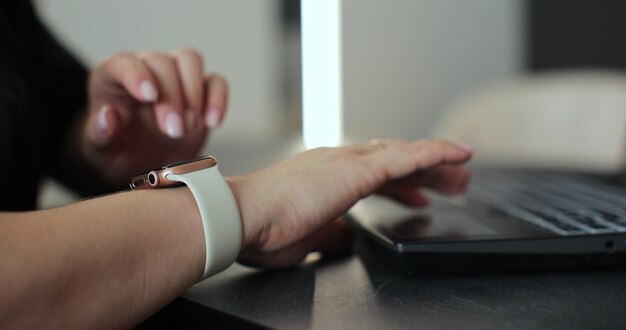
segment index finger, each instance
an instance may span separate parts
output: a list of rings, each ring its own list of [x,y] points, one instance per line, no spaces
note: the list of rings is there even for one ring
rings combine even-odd
[[[153,102],[157,100],[158,96],[155,84],[155,77],[146,65],[135,55],[121,52],[113,55],[102,62],[95,71],[91,79],[100,79],[108,84],[115,85],[121,85],[137,100],[141,102]],[[97,109],[102,105],[96,105]]]
[[[152,52],[141,55],[143,61],[157,79],[157,83],[159,94],[159,98],[155,103],[154,109],[158,123],[162,131],[172,138],[180,138],[184,135],[183,116],[182,118],[183,108],[183,100],[179,77],[177,68],[173,58],[165,54]]]

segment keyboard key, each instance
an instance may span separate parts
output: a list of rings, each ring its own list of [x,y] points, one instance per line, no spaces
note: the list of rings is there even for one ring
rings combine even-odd
[[[554,227],[568,234],[576,234],[583,233],[582,227],[578,227],[563,221],[554,216],[538,211],[531,209],[526,208],[522,208],[523,211],[533,215],[537,218],[540,219],[550,226],[543,226],[549,228]],[[535,223],[536,223],[537,219],[533,219]]]
[[[478,187],[497,201],[496,206],[511,216],[534,224],[563,235],[582,234],[588,233],[593,234],[619,232],[626,232],[626,208],[622,207],[626,201],[626,193],[614,187],[607,188],[600,184],[562,175],[539,175],[521,172],[505,173],[499,173],[478,178]]]
[[[598,223],[593,217],[589,216],[578,215],[571,218],[573,219],[577,222],[592,229],[597,230],[610,230],[613,228],[608,227],[605,225]]]
[[[599,213],[603,216],[601,217],[606,220],[612,222],[621,220],[619,219],[621,218],[617,215],[616,214],[601,210],[599,210],[595,209],[594,211]]]

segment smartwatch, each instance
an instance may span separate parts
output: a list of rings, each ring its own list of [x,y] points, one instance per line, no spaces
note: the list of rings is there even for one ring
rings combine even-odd
[[[224,270],[234,263],[239,254],[242,242],[242,225],[238,207],[230,187],[218,170],[217,161],[214,157],[205,156],[197,159],[167,165],[158,170],[154,170],[131,178],[130,186],[132,190],[163,188],[185,185],[190,189],[196,201],[202,219],[206,251],[206,258],[202,280]]]

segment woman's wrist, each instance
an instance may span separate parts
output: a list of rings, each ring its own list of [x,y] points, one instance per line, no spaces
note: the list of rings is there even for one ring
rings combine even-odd
[[[232,176],[224,178],[230,187],[238,206],[242,224],[242,239],[241,254],[255,248],[263,245],[266,241],[272,225],[272,221],[265,220],[273,218],[268,212],[276,212],[276,210],[272,210],[263,203],[262,195],[254,192],[250,190],[250,184],[247,183],[247,176]]]

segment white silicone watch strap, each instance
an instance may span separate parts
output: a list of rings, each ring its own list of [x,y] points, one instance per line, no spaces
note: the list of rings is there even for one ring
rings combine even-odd
[[[222,271],[229,267],[238,258],[242,242],[242,225],[238,207],[230,188],[216,166],[183,174],[168,174],[167,179],[185,183],[194,195],[202,218],[206,250],[206,256],[203,279]]]

